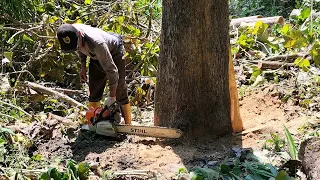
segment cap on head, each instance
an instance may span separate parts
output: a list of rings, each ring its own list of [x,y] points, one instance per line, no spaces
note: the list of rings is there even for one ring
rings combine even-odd
[[[70,24],[64,24],[60,26],[57,31],[57,36],[60,43],[61,49],[64,52],[71,52],[76,50],[77,48],[78,36],[78,32],[76,28]]]

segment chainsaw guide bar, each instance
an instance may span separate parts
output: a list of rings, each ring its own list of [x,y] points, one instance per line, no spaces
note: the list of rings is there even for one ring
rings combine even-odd
[[[83,129],[95,132],[98,134],[107,136],[116,137],[120,133],[135,135],[142,136],[154,137],[159,138],[181,138],[182,132],[178,129],[169,128],[165,127],[154,126],[132,125],[128,125],[120,124],[121,120],[120,112],[120,108],[119,104],[115,102],[115,103],[110,106],[101,107],[93,108],[89,109],[86,113],[86,117],[87,123],[83,124],[81,129]]]
[[[164,127],[154,126],[148,126],[130,125],[116,125],[117,132],[122,133],[130,134],[134,135],[145,136],[163,138],[177,138],[181,137],[182,133],[179,129],[168,128]]]
[[[180,138],[182,135],[182,131],[178,129],[169,128],[165,127],[153,126],[128,125],[113,124],[108,121],[101,121],[101,122],[94,126],[91,124],[86,124],[82,126],[82,129],[96,132],[98,134],[112,137],[116,137],[119,134],[125,134],[136,135],[145,137],[166,138]]]

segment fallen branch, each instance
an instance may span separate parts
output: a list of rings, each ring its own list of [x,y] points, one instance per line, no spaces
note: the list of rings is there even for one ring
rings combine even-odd
[[[6,114],[0,113],[0,117],[5,117],[10,118],[16,121],[20,121],[18,119],[12,116]]]
[[[87,110],[88,108],[82,104],[66,95],[56,91],[50,88],[48,88],[44,86],[34,83],[27,81],[25,81],[24,84],[39,93],[42,93],[56,97],[57,97],[61,100],[77,107],[82,107],[86,109]]]
[[[252,61],[251,63],[253,64],[257,64],[258,68],[263,69],[261,70],[268,69],[269,69],[273,70],[281,68],[281,67],[286,68],[293,67],[296,65],[293,63],[280,62],[276,61]]]
[[[68,95],[81,94],[85,93],[81,90],[74,90],[59,88],[50,88],[56,91],[64,93]]]
[[[154,171],[142,170],[130,170],[132,171],[127,171],[115,172],[114,175],[143,175],[145,176],[152,175],[154,178],[156,175]]]
[[[300,58],[298,57],[304,58],[310,54],[307,53],[297,53],[297,54],[281,55],[268,57],[262,60],[267,61],[285,61],[290,63],[295,61],[295,59]]]
[[[74,122],[70,119],[66,118],[50,113],[48,113],[47,116],[48,120],[54,119],[55,120],[56,120],[61,123],[69,125],[72,125],[76,122]]]
[[[19,74],[17,73],[21,74],[19,73],[25,73],[29,74],[33,81],[36,81],[35,77],[30,73],[32,72],[25,70],[21,70],[23,71],[17,71],[5,73],[0,73],[0,75],[4,75],[15,74]]]
[[[32,118],[32,115],[28,113],[21,108],[6,102],[0,100],[0,104],[1,103],[5,105],[9,106],[18,110],[22,112],[26,115]]]

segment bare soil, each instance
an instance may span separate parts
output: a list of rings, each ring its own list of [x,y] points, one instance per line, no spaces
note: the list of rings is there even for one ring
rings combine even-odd
[[[127,170],[149,170],[155,172],[159,179],[174,179],[179,168],[183,167],[206,166],[216,162],[220,162],[233,155],[231,148],[237,147],[244,148],[261,149],[263,144],[268,136],[273,132],[283,132],[283,123],[293,132],[305,123],[300,118],[299,111],[299,107],[287,105],[283,104],[274,93],[274,87],[266,85],[263,89],[259,89],[247,92],[242,96],[240,102],[242,119],[244,124],[245,130],[242,134],[234,135],[214,140],[212,142],[205,144],[183,142],[180,140],[166,140],[146,137],[130,136],[123,136],[119,138],[111,138],[98,135],[91,132],[79,131],[77,127],[64,127],[67,131],[67,135],[60,133],[61,129],[53,131],[55,136],[45,140],[38,141],[34,153],[39,153],[44,157],[51,159],[57,158],[62,159],[71,158],[79,162],[84,161],[91,163],[97,163],[99,168],[104,171],[108,170],[113,172],[117,172]],[[139,123],[152,124],[153,111],[146,111],[142,113],[143,117]]]

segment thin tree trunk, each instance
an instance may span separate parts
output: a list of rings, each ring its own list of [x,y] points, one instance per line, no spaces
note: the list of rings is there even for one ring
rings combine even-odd
[[[229,81],[228,68],[229,70],[229,37],[228,0],[163,0],[163,11],[162,24],[161,47],[158,76],[156,88],[155,107],[155,125],[159,125],[171,127],[179,127],[187,138],[197,140],[213,138],[217,136],[232,133],[232,128],[230,114],[230,104]]]

